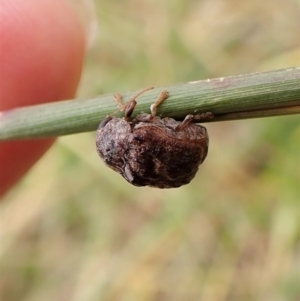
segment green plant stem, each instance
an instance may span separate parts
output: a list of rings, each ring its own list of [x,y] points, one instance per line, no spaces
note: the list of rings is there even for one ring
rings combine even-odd
[[[137,100],[138,104],[132,116],[133,117],[142,112],[149,112],[149,108],[162,90],[168,90],[170,95],[168,99],[158,107],[157,115],[162,117],[166,116],[181,120],[188,114],[197,114],[203,112],[213,112],[214,118],[210,120],[203,120],[203,122],[221,121],[293,114],[300,114],[300,67],[295,67],[282,70],[203,80],[163,87],[156,88],[141,95]],[[108,115],[116,111],[117,107],[113,95],[103,95],[92,99],[84,100],[70,100],[12,109],[8,111],[0,112],[0,140],[39,138],[72,134],[96,130],[99,123]],[[122,93],[124,103],[129,100],[135,93]],[[124,114],[120,112],[115,115],[119,117]]]

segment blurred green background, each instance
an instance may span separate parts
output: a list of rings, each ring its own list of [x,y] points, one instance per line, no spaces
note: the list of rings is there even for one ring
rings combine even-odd
[[[6,196],[0,210],[0,301],[31,300],[72,300],[76,301],[117,300],[243,300],[300,300],[300,115],[209,124],[210,148],[208,156],[192,183],[177,189],[164,190],[132,187],[120,176],[106,167],[98,157],[95,148],[95,133],[87,133],[60,138],[47,154],[40,160],[18,186]],[[81,12],[94,39],[88,52],[78,98],[89,98],[99,94],[138,90],[153,85],[157,87],[181,82],[270,70],[300,65],[300,9],[298,0],[274,0],[258,1],[220,0],[118,1],[98,1]]]

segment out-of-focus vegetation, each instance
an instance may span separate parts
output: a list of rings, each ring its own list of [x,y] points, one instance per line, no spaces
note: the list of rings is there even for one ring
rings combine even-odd
[[[177,189],[165,190],[133,187],[101,162],[95,150],[94,132],[60,138],[56,144],[35,166],[20,184],[6,196],[0,210],[0,300],[10,301],[29,300],[72,300],[76,301],[117,300],[243,300],[300,300],[300,127],[299,116],[292,116],[210,124],[206,126],[210,135],[210,148],[208,156],[195,179],[188,185]],[[78,96],[87,97],[102,93],[129,91],[153,85],[158,86],[187,81],[296,66],[300,63],[300,23],[299,3],[293,0],[253,1],[223,0],[128,1],[98,1],[95,8],[99,26],[94,44],[89,51]]]

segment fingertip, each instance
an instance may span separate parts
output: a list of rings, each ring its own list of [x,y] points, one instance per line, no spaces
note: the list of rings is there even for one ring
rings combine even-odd
[[[80,21],[74,10],[66,1],[60,0],[2,0],[0,10],[0,110],[4,110],[17,107],[73,98],[75,94],[80,78],[83,63],[85,48],[85,41],[84,30]],[[44,153],[51,145],[55,139],[42,139],[44,140],[4,142],[0,144],[1,187],[0,194],[6,191],[25,174],[28,170]]]

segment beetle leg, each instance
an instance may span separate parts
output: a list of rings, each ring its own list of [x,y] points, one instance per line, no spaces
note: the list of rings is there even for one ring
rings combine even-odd
[[[206,113],[195,114],[194,116],[194,120],[198,121],[201,120],[206,119],[210,119],[214,118],[214,114],[211,112],[204,112]]]
[[[188,125],[190,124],[190,123],[194,118],[194,116],[190,114],[188,115],[187,115],[183,121],[177,126],[175,130],[178,131],[182,130],[183,129]]]
[[[204,112],[206,113],[195,114],[197,115],[190,115],[192,114],[187,115],[183,121],[176,127],[176,131],[178,131],[184,129],[191,121],[196,120],[194,121],[199,121],[205,119],[212,119],[214,117],[213,113],[209,112]]]
[[[115,94],[114,96],[120,111],[125,111],[125,120],[128,121],[133,112],[135,107],[137,103],[135,99],[139,96],[145,92],[154,88],[155,87],[150,87],[143,90],[136,95],[130,100],[124,104],[122,102],[122,96],[119,94]]]
[[[117,103],[118,107],[120,111],[124,111],[124,106],[125,106],[122,101],[122,96],[118,93],[114,95],[115,100]]]
[[[114,96],[118,106],[119,110],[120,111],[124,111],[125,113],[125,120],[128,121],[133,112],[135,107],[137,103],[135,99],[134,98],[130,100],[124,104],[122,102],[122,96],[119,94],[115,94]]]
[[[162,91],[159,96],[154,103],[150,107],[151,112],[151,116],[152,118],[156,115],[157,111],[157,107],[166,99],[167,99],[169,95],[168,91]]]
[[[99,124],[98,129],[100,129],[104,127],[105,127],[106,124],[111,120],[112,120],[112,116],[111,115],[107,115],[109,116],[105,116],[107,117]]]

